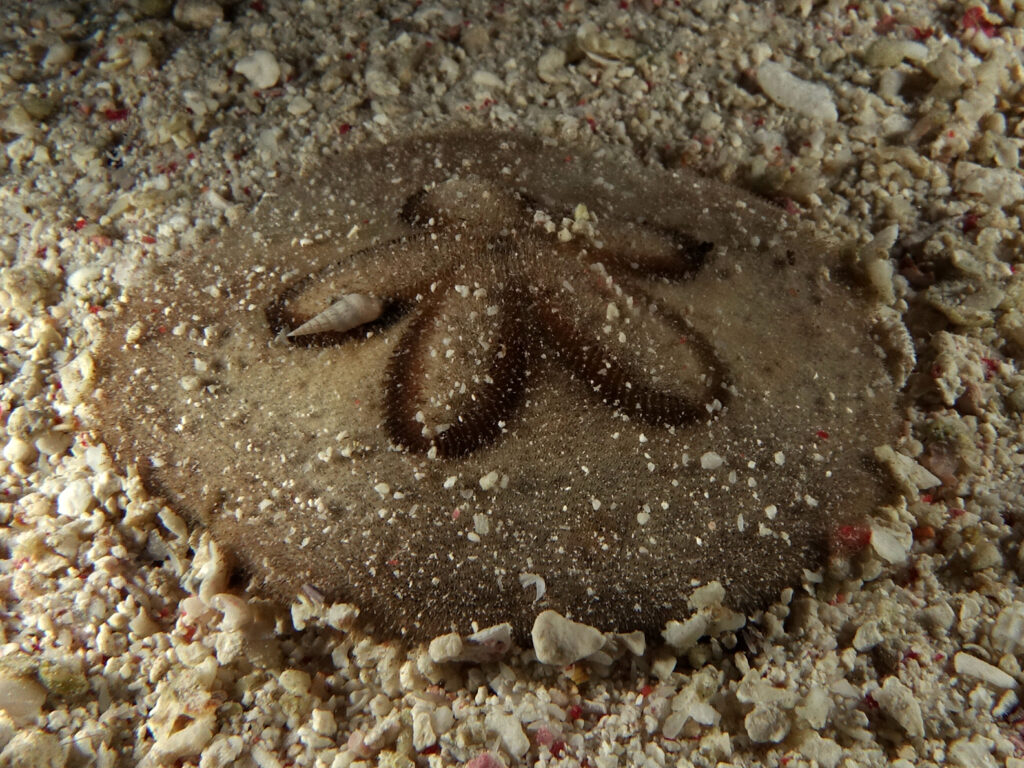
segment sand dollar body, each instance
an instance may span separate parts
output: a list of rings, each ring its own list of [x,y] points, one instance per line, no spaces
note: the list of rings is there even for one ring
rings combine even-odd
[[[331,600],[354,602],[379,632],[420,637],[510,620],[521,634],[547,607],[607,630],[652,631],[687,614],[686,598],[696,586],[718,579],[737,608],[760,606],[824,560],[831,526],[866,515],[887,492],[866,458],[897,429],[895,392],[871,335],[871,307],[843,277],[836,257],[782,212],[741,192],[687,173],[645,168],[605,149],[580,150],[507,135],[471,131],[349,149],[262,203],[249,222],[188,259],[164,263],[140,289],[132,289],[107,341],[102,402],[105,437],[124,461],[138,461],[155,489],[210,528],[257,583],[286,599],[309,583]],[[367,322],[342,333],[286,335],[342,297],[368,297]],[[129,345],[124,332],[138,322],[147,330]]]

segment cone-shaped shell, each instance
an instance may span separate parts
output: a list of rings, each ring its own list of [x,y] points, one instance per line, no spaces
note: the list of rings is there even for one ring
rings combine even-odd
[[[383,310],[383,302],[378,298],[364,294],[352,293],[345,295],[318,314],[289,333],[288,337],[294,337],[328,332],[343,333],[370,322],[379,318]]]

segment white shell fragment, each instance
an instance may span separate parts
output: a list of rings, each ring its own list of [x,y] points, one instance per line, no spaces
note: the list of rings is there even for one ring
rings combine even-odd
[[[920,738],[925,735],[925,726],[919,702],[915,699],[913,691],[896,676],[888,676],[880,688],[872,693],[873,698],[878,702],[880,709],[892,718],[909,737]]]
[[[267,89],[277,85],[281,75],[281,67],[273,54],[265,50],[257,50],[240,60],[235,67],[235,71],[247,78],[254,87],[261,89]]]
[[[343,333],[377,319],[383,312],[383,302],[376,297],[357,293],[350,293],[343,296],[324,310],[289,333],[288,337],[294,337],[328,332]]]
[[[46,695],[45,690],[35,681],[22,677],[5,675],[0,677],[0,711],[4,712],[17,727],[22,727],[33,723],[40,714]]]
[[[526,735],[518,718],[500,711],[490,710],[485,717],[485,726],[488,731],[496,735],[507,752],[517,758],[523,757],[528,751],[530,747],[530,740]]]
[[[995,666],[972,655],[964,652],[957,652],[954,657],[954,668],[957,674],[979,680],[1001,689],[1012,689],[1016,684],[1015,679],[1009,674]]]
[[[572,621],[552,610],[548,610],[539,614],[533,626],[532,633],[533,646],[538,660],[543,663],[561,666],[571,664],[596,652],[604,645],[605,640],[603,634],[595,628],[584,624]]]
[[[827,86],[802,80],[787,70],[783,65],[770,60],[762,63],[756,71],[756,78],[764,93],[774,102],[780,106],[817,121],[825,123],[836,122],[838,115],[831,91]]]

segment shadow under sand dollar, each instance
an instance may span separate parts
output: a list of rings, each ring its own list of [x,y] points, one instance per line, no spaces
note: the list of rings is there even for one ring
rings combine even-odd
[[[99,408],[104,436],[122,462],[138,462],[153,489],[207,527],[257,585],[287,601],[309,584],[330,600],[355,603],[376,633],[421,638],[509,621],[521,637],[546,608],[606,630],[658,632],[668,620],[685,618],[692,590],[717,579],[739,611],[762,606],[824,561],[833,527],[868,516],[889,492],[869,460],[874,447],[892,440],[900,422],[894,388],[872,335],[871,305],[844,278],[836,257],[785,214],[735,189],[685,173],[631,165],[610,149],[580,150],[487,131],[463,131],[350,148],[263,202],[248,222],[195,254],[156,265],[131,289],[105,343]]]

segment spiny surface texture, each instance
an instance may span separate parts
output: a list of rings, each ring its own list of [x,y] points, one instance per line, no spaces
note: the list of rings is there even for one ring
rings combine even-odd
[[[249,222],[192,257],[154,265],[141,273],[106,341],[100,409],[104,436],[122,460],[138,462],[153,489],[207,526],[253,581],[285,600],[311,586],[330,601],[354,602],[377,633],[418,637],[509,621],[523,637],[538,613],[550,608],[605,630],[657,632],[668,620],[685,618],[692,589],[717,580],[738,610],[761,606],[824,560],[832,527],[867,515],[887,492],[866,459],[897,427],[895,392],[871,335],[870,307],[845,280],[836,258],[781,212],[736,190],[684,173],[631,165],[610,149],[581,150],[477,130],[350,149],[264,201]]]

